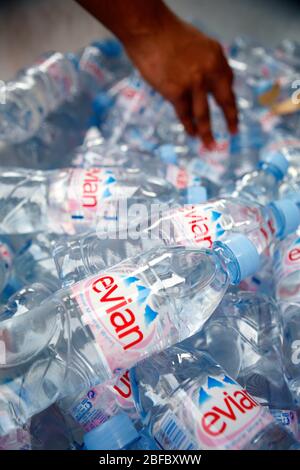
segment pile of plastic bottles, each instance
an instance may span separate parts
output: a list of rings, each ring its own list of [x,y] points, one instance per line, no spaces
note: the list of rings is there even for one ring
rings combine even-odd
[[[0,304],[0,449],[137,449],[152,450],[259,449],[300,449],[300,202],[300,109],[295,84],[300,68],[300,45],[286,40],[273,51],[240,37],[225,49],[234,72],[240,123],[238,135],[229,135],[220,110],[212,100],[210,104],[216,145],[211,151],[185,133],[171,106],[146,83],[132,66],[120,44],[113,39],[95,42],[76,54],[47,53],[0,89]]]

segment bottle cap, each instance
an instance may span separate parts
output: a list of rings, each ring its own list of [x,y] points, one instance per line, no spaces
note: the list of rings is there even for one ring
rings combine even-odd
[[[165,144],[161,146],[157,149],[157,153],[161,159],[165,164],[176,164],[177,162],[177,155],[175,150],[175,146],[171,144]]]
[[[87,450],[114,450],[123,449],[131,443],[138,439],[139,435],[136,429],[128,415],[122,412],[120,412],[104,423],[84,435],[84,443]]]
[[[107,57],[115,58],[119,57],[122,53],[123,49],[121,43],[115,39],[111,39],[109,38],[100,41],[96,41],[92,42],[92,46],[96,47],[101,50],[102,53]]]
[[[289,163],[282,153],[279,151],[268,151],[264,153],[263,153],[260,159],[259,163],[259,167],[264,167],[264,165],[268,165],[268,166],[272,171],[273,169],[274,174],[278,180],[281,180],[286,174],[288,169]]]
[[[207,189],[203,186],[189,186],[187,189],[187,194],[186,198],[187,200],[187,204],[195,204],[208,201],[207,200]]]
[[[214,243],[214,247],[223,247],[226,256],[226,250],[230,256],[230,257],[234,259],[238,266],[239,270],[239,274],[238,278],[233,283],[238,283],[242,280],[254,274],[260,267],[260,256],[255,246],[245,235],[238,233],[232,233],[223,241],[217,241]]]
[[[296,230],[300,224],[300,211],[295,201],[288,199],[281,199],[283,200],[276,201],[269,204],[270,208],[272,209],[276,219],[277,227],[278,225],[276,236],[279,238],[283,238],[292,233],[296,231]]]

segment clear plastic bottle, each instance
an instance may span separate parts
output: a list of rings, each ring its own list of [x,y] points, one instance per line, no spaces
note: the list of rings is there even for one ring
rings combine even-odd
[[[120,42],[115,39],[105,39],[103,40],[95,41],[81,51],[78,58],[78,66],[79,70],[81,87],[88,93],[94,95],[101,91],[108,89],[116,83],[130,74],[132,70],[132,66]]]
[[[186,203],[201,202],[218,194],[219,187],[206,178],[195,175],[177,161],[177,157],[171,146],[166,145],[161,147],[158,156],[149,152],[133,149],[126,144],[118,145],[109,145],[102,139],[97,138],[87,145],[79,147],[74,153],[72,160],[72,166],[79,168],[98,167],[121,167],[132,170],[137,169],[142,171],[146,174],[164,178],[179,190],[182,196],[182,202]]]
[[[155,147],[157,143],[156,139],[151,140],[154,135],[155,123],[159,120],[161,111],[164,103],[162,97],[151,88],[141,77],[136,70],[131,75],[109,90],[109,96],[114,99],[114,104],[101,128],[104,138],[108,140],[110,144],[123,143],[127,143],[130,147],[142,150],[151,150]]]
[[[0,362],[0,399],[2,412],[0,419],[0,435],[4,435],[28,421],[31,416],[46,408],[59,399],[108,381],[121,372],[129,369],[139,361],[197,332],[213,312],[223,297],[230,283],[239,283],[241,279],[250,275],[259,268],[260,258],[253,244],[244,235],[233,236],[225,242],[217,242],[213,250],[189,250],[182,248],[159,249],[127,260],[104,272],[90,277],[68,289],[63,289],[39,302],[36,296],[29,298],[35,304],[33,308],[24,310],[21,293],[17,303],[14,298],[0,314]]]
[[[142,222],[138,221],[137,226],[132,223],[127,230],[112,231],[105,233],[100,230],[58,242],[54,250],[54,256],[60,279],[67,285],[75,282],[89,274],[95,273],[138,253],[160,246],[169,245],[181,245],[189,247],[211,248],[214,241],[226,237],[228,232],[246,233],[258,249],[259,253],[263,253],[272,246],[277,238],[283,238],[297,229],[300,219],[300,211],[294,202],[287,200],[276,201],[265,208],[255,203],[229,198],[210,200],[206,203],[173,208],[153,214]]]
[[[83,433],[87,433],[96,428],[101,426],[111,418],[121,411],[128,414],[130,418],[135,423],[137,428],[141,427],[138,415],[134,404],[128,370],[123,375],[111,383],[101,384],[90,389],[84,394],[80,393],[73,396],[67,396],[59,402],[59,406],[65,416],[71,416],[76,425],[80,427]]]
[[[3,170],[0,179],[1,186],[0,195],[0,233],[5,234],[17,233],[22,234],[44,231],[57,234],[66,233],[71,235],[100,225],[107,226],[112,219],[114,227],[117,221],[120,226],[123,222],[122,218],[118,219],[118,206],[122,200],[127,208],[135,204],[142,204],[144,210],[148,208],[153,204],[175,204],[180,196],[176,189],[169,183],[158,177],[146,177],[143,171],[118,168],[92,168],[88,169],[75,169],[55,170],[47,172],[17,169]],[[133,219],[136,214],[133,209]]]
[[[291,394],[297,407],[299,408],[300,398],[300,320],[299,322],[300,314],[300,304],[296,302],[281,302],[281,322],[283,330],[282,351],[282,355],[283,359],[285,376],[287,380]]]
[[[17,76],[15,81],[8,82],[4,90],[2,86],[2,92],[5,98],[0,105],[1,124],[0,131],[0,139],[10,142],[21,142],[34,135],[47,115],[51,112],[56,109],[65,101],[72,98],[79,90],[78,73],[72,55],[64,55],[57,52],[44,54],[37,63],[31,67],[25,70]]]
[[[131,372],[135,398],[145,423],[149,426],[150,433],[164,450],[207,450],[211,449],[228,450],[261,450],[300,449],[300,445],[292,435],[275,422],[268,410],[260,405],[256,400],[224,371],[216,362],[214,358],[203,352],[179,346],[174,346],[135,367]]]
[[[262,154],[257,170],[245,175],[241,178],[225,187],[221,192],[223,195],[227,195],[235,198],[240,197],[246,199],[252,200],[264,205],[279,197],[279,190],[280,184],[287,172],[289,166],[288,162],[281,152],[273,151],[275,152],[267,152]]]
[[[198,351],[205,351],[213,357],[229,375],[245,388],[261,405],[266,406],[274,410],[296,410],[285,380],[281,352],[282,330],[280,324],[280,311],[273,299],[264,295],[239,291],[235,294],[227,293],[216,310],[206,323],[200,333],[186,340],[183,344]]]

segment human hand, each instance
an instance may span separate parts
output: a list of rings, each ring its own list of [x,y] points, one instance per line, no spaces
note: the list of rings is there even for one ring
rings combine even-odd
[[[146,33],[124,43],[129,55],[145,79],[159,92],[173,104],[178,116],[188,133],[194,136],[198,135],[209,149],[214,146],[214,139],[212,133],[208,100],[208,94],[212,94],[223,112],[230,132],[236,133],[238,120],[234,94],[232,88],[233,74],[223,53],[221,45],[216,41],[205,35],[191,25],[182,21],[174,15],[169,15],[167,20],[158,29],[154,28]]]

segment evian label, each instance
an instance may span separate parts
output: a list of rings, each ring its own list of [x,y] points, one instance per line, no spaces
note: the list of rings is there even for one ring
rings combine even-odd
[[[210,207],[205,207],[198,205],[191,205],[175,210],[173,216],[172,220],[174,228],[174,237],[176,243],[186,246],[195,246],[201,248],[212,248],[213,242],[221,237],[226,232],[222,225],[222,213]]]
[[[208,376],[206,385],[199,389],[193,390],[193,399],[198,401],[199,412],[199,417],[194,424],[194,431],[201,448],[206,449],[223,449],[240,450],[246,447],[256,435],[273,421],[273,419],[269,412],[265,409],[249,395],[247,391],[243,389],[233,380],[226,375],[223,377]]]
[[[118,405],[123,409],[127,411],[130,410],[135,410],[134,400],[133,398],[132,389],[129,376],[129,370],[128,370],[120,377],[112,388],[112,390],[115,395],[116,400]]]
[[[200,183],[200,177],[194,176],[192,172],[188,171],[187,168],[181,167],[176,166],[178,165],[169,164],[167,167],[166,179],[178,189],[181,190]]]
[[[122,109],[126,112],[134,113],[138,113],[141,109],[141,108],[147,104],[149,98],[145,90],[146,90],[144,85],[141,79],[137,77],[132,77],[123,88],[121,88],[120,92],[117,97],[116,106]]]
[[[152,303],[152,290],[141,279],[135,276],[125,275],[113,272],[92,277],[77,284],[72,288],[73,295],[82,313],[82,320],[92,331],[96,345],[109,374],[128,369],[143,357],[148,355],[155,345],[157,338],[158,313]]]
[[[80,59],[80,69],[84,71],[95,79],[99,86],[103,86],[108,83],[113,81],[113,75],[106,66],[104,68],[102,61],[99,60],[99,50],[95,47],[91,46],[86,48],[83,53]]]
[[[299,285],[290,283],[288,286],[286,282],[287,275],[288,276],[299,271],[300,269],[300,238],[297,236],[292,239],[288,239],[280,244],[275,254],[274,263],[274,267],[276,282],[276,292],[277,296],[282,298],[286,297],[299,296]]]
[[[118,183],[117,178],[114,172],[108,169],[94,168],[88,169],[78,169],[70,170],[68,177],[68,186],[65,195],[65,185],[66,177],[64,177],[66,172],[62,172],[62,179],[59,174],[56,182],[54,182],[51,188],[50,198],[54,201],[59,200],[64,206],[64,213],[58,223],[63,226],[64,231],[71,234],[76,233],[76,229],[81,226],[85,227],[91,223],[94,224],[102,218],[109,220],[117,219],[117,201],[123,200],[131,197],[136,191],[136,186],[122,186]]]

